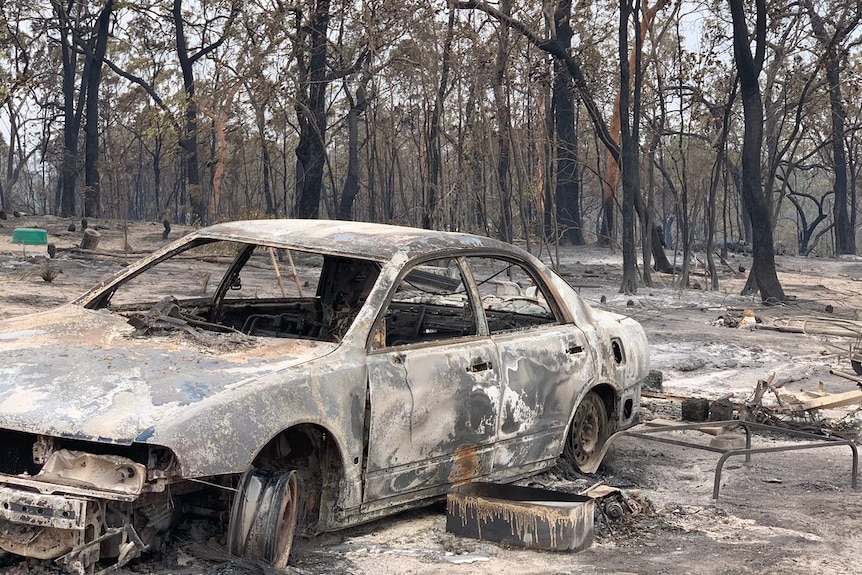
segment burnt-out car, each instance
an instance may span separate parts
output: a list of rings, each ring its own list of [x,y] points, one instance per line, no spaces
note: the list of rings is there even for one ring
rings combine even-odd
[[[182,514],[228,519],[224,537],[230,553],[285,566],[296,529],[311,533],[343,528],[436,500],[454,485],[475,480],[510,482],[549,468],[562,454],[587,473],[598,468],[608,434],[634,423],[639,409],[640,381],[648,371],[648,345],[642,328],[634,320],[588,307],[567,283],[525,251],[495,240],[470,235],[373,224],[306,220],[226,222],[196,231],[122,271],[64,307],[0,322],[0,550],[23,556],[56,560],[71,571],[86,572],[122,565],[146,550],[158,548]]]

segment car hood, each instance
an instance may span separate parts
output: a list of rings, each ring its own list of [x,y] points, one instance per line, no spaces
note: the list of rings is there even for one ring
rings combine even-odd
[[[50,311],[0,322],[0,427],[38,434],[126,444],[147,439],[159,422],[168,420],[196,403],[241,386],[251,386],[260,377],[319,358],[336,350],[337,344],[302,340],[257,338],[235,333],[225,334],[182,329],[139,337],[124,317],[105,311],[86,310],[76,305],[68,305]]]

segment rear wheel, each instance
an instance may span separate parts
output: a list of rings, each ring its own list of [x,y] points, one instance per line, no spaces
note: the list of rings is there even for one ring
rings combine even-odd
[[[601,461],[603,448],[609,434],[609,424],[606,407],[601,397],[596,392],[592,391],[586,394],[576,409],[572,422],[564,451],[564,456],[578,467],[582,472],[589,473],[594,472]]]
[[[296,471],[270,471],[253,469],[242,474],[232,507],[227,536],[228,553],[249,559],[263,561],[279,568],[286,568],[296,530],[299,505],[300,482]]]

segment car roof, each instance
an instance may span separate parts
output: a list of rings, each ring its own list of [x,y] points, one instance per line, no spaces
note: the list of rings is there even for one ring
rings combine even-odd
[[[217,224],[199,230],[193,235],[200,237],[266,244],[293,249],[313,251],[384,261],[401,252],[410,258],[421,255],[450,250],[476,249],[513,251],[514,246],[494,239],[464,233],[446,232],[393,225],[361,222],[327,220],[281,219],[235,221]]]

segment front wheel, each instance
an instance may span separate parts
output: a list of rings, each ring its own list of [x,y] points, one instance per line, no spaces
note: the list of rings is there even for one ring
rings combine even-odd
[[[583,473],[592,473],[597,469],[603,455],[603,448],[609,434],[609,423],[605,404],[601,397],[594,391],[590,391],[582,399],[575,412],[564,449],[564,456],[578,467]]]
[[[298,519],[300,482],[296,471],[271,471],[251,469],[242,475],[232,504],[227,536],[227,551],[233,555],[268,563],[279,569],[286,567],[291,550]]]

